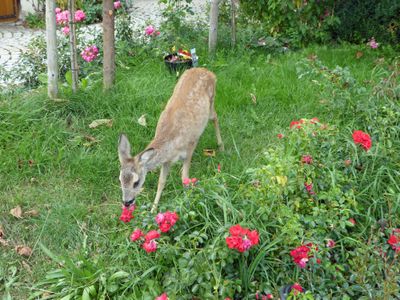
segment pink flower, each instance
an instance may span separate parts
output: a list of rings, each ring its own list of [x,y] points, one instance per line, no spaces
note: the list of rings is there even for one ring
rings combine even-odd
[[[355,219],[351,218],[348,220],[348,221],[354,225],[356,224],[356,223]]]
[[[147,253],[154,252],[157,250],[157,242],[153,240],[149,240],[151,241],[145,241],[142,246],[143,248]]]
[[[307,164],[311,164],[313,163],[313,159],[311,155],[303,155],[301,161],[302,163]]]
[[[122,7],[120,6],[122,6],[120,1],[115,1],[114,4],[114,9],[116,9],[116,10],[120,8]]]
[[[189,186],[191,182],[190,178],[184,178],[182,182],[184,186]]]
[[[298,295],[296,294],[301,293],[303,292],[303,288],[302,287],[299,283],[296,283],[292,285],[291,290],[294,290],[294,295]]]
[[[373,36],[367,44],[368,45],[373,49],[374,49],[378,48],[379,44],[378,42],[377,44],[374,38]]]
[[[55,13],[58,14],[62,11],[61,9],[57,7],[55,10]]]
[[[143,236],[144,236],[143,232],[139,229],[135,229],[137,230],[133,231],[130,237],[131,241],[136,241],[142,237]]]
[[[221,171],[221,166],[222,165],[218,164],[217,169],[218,173],[222,172]]]
[[[156,222],[159,226],[160,231],[166,233],[164,232],[168,232],[175,224],[179,218],[179,217],[176,212],[170,212],[168,211],[164,213],[160,213],[155,217]]]
[[[129,222],[130,220],[134,218],[133,215],[134,209],[135,211],[135,207],[134,205],[128,208],[124,206],[120,217],[119,219],[125,223]]]
[[[335,245],[335,241],[334,241],[331,239],[330,238],[327,242],[326,246],[329,248],[333,248]]]
[[[163,293],[163,294],[155,298],[157,299],[154,300],[168,300],[169,299],[167,295],[167,293]]]
[[[152,230],[148,232],[145,236],[146,243],[147,242],[148,242],[158,238],[161,236],[159,232],[155,230]]]
[[[155,218],[157,224],[162,224],[160,223],[164,222],[165,218],[164,214],[162,213],[158,213]]]
[[[320,123],[320,120],[316,117],[315,117],[311,119],[310,122],[312,124]]]
[[[151,35],[155,32],[155,28],[151,25],[150,25],[146,27],[145,30],[145,34],[149,36]]]
[[[278,134],[277,135],[278,139],[282,139],[284,136],[284,135],[280,133]]]
[[[69,35],[70,31],[69,26],[66,26],[62,28],[62,31],[64,35]]]
[[[56,13],[56,23],[60,25],[66,25],[69,21],[69,16],[70,14],[68,10],[64,10],[66,11],[61,11],[58,13]]]
[[[184,178],[182,182],[185,187],[194,186],[198,181],[198,179],[196,178]]]
[[[311,195],[315,195],[315,192],[313,190],[313,183],[307,184],[309,183],[305,182],[304,185],[307,192]]]
[[[98,48],[94,45],[93,45],[86,48],[81,52],[81,56],[86,62],[90,62],[97,58],[99,52]]]
[[[84,12],[82,10],[78,10],[75,12],[74,21],[76,22],[80,22],[84,20],[85,20],[86,16]]]

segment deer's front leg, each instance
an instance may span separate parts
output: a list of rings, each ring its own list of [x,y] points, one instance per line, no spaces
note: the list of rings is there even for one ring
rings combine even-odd
[[[158,184],[157,192],[156,197],[151,210],[151,213],[154,213],[157,209],[160,198],[163,190],[165,186],[166,181],[170,168],[170,163],[164,163],[161,168]]]

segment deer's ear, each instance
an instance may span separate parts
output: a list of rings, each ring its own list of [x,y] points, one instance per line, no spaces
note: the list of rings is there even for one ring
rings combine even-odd
[[[149,148],[142,152],[139,156],[139,161],[141,164],[145,164],[146,163],[152,159],[156,153],[156,152],[153,148]]]
[[[129,142],[128,139],[125,134],[121,134],[119,139],[118,148],[118,154],[121,165],[123,165],[128,160],[131,158],[131,147]]]

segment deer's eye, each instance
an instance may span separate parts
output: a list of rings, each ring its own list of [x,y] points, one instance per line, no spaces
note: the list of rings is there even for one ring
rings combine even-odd
[[[137,188],[139,184],[139,181],[136,181],[135,183],[134,181],[133,188]]]

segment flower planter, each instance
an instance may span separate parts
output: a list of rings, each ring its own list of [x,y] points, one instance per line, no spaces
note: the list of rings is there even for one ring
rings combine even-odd
[[[178,55],[175,52],[174,54],[170,54],[164,57],[164,60],[165,64],[171,73],[175,73],[174,74],[179,71],[179,72],[192,67],[192,61],[191,59],[185,60],[174,60],[172,59]]]

